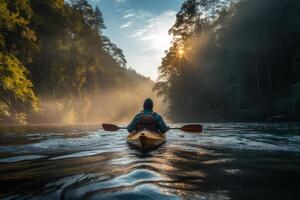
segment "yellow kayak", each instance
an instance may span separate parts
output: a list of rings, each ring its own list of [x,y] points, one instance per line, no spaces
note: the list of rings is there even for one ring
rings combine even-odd
[[[129,134],[127,138],[128,143],[129,143],[133,145],[141,150],[150,150],[155,148],[156,147],[157,147],[165,142],[165,134],[161,134],[154,132],[146,130],[142,130],[144,131],[140,131],[134,132]]]

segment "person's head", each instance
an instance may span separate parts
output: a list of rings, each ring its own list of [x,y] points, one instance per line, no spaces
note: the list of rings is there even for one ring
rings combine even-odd
[[[143,108],[146,110],[152,110],[153,108],[153,101],[149,98],[148,98],[144,101]]]

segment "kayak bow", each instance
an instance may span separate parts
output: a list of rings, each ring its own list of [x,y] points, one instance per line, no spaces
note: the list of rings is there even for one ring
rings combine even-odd
[[[153,149],[157,147],[165,142],[165,134],[161,134],[154,132],[146,130],[142,130],[144,131],[140,131],[134,132],[129,134],[127,138],[128,143],[132,144],[134,146],[143,151]]]

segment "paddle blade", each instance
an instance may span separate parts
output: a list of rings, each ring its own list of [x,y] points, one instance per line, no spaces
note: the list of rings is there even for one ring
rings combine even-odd
[[[120,129],[119,127],[113,124],[102,124],[103,129],[106,131],[116,131]]]
[[[191,124],[189,125],[185,125],[180,128],[180,130],[187,132],[195,133],[202,132],[202,126],[199,124]]]

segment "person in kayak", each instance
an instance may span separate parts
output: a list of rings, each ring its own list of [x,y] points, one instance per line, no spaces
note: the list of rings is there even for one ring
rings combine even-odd
[[[146,129],[160,133],[166,133],[170,128],[166,124],[161,116],[155,112],[153,112],[153,101],[149,98],[144,101],[143,110],[134,117],[132,121],[127,127],[127,131],[131,133],[132,132]]]

